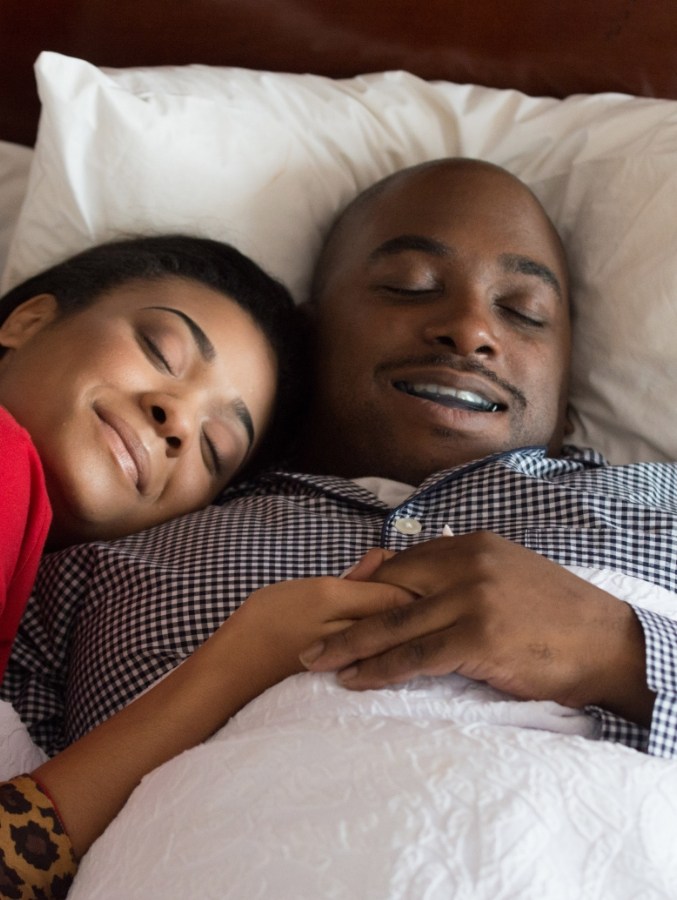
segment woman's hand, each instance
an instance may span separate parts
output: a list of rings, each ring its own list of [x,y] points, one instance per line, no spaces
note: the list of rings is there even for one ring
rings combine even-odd
[[[270,585],[254,592],[221,628],[237,631],[260,671],[272,684],[291,674],[305,671],[298,656],[308,645],[341,631],[363,618],[381,614],[410,602],[413,596],[408,590],[391,584],[353,580],[359,577],[368,578],[384,560],[381,551],[372,551],[345,578],[323,577],[291,580]]]

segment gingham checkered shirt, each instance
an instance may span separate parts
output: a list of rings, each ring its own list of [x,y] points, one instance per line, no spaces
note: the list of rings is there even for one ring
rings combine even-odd
[[[441,534],[447,524],[455,534],[488,529],[561,563],[618,571],[666,588],[677,596],[677,464],[606,465],[596,453],[568,448],[561,458],[548,458],[541,448],[529,448],[501,454],[431,476],[394,510],[364,488],[342,478],[273,471],[226,493],[222,503],[146,532],[110,543],[91,544],[50,555],[45,560],[21,627],[2,690],[28,724],[36,741],[52,754],[115,712],[195,650],[253,590],[277,580],[342,573],[374,545],[399,550]],[[603,710],[590,710],[601,719],[603,737],[666,757],[677,756],[677,621],[636,608],[645,633],[648,683],[658,695],[649,731]],[[418,534],[403,534],[394,525],[402,517],[414,518],[423,526]]]

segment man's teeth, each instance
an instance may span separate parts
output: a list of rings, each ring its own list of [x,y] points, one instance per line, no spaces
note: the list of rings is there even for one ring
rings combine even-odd
[[[397,382],[394,387],[412,395],[451,407],[468,409],[485,412],[494,412],[503,409],[503,405],[488,400],[475,392],[457,389],[432,383],[417,383]]]

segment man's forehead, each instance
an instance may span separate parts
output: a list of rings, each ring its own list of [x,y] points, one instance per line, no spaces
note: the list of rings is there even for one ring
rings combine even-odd
[[[453,244],[453,232],[456,228],[465,236],[488,235],[496,228],[495,255],[512,252],[545,265],[553,274],[552,287],[565,295],[568,280],[566,263],[560,241],[542,206],[526,185],[506,171],[489,163],[457,159],[401,171],[369,188],[353,202],[339,219],[318,271],[318,287],[327,277],[352,270],[354,266],[372,265],[373,261],[408,250],[441,256],[446,255]]]
[[[409,249],[441,256],[453,251],[453,234],[496,236],[496,253],[510,250],[510,245],[527,255],[548,258],[558,266],[564,261],[560,238],[539,201],[527,187],[507,173],[493,170],[482,182],[484,189],[474,190],[475,185],[461,179],[463,190],[434,190],[423,193],[419,190],[422,173],[400,181],[368,200],[352,221],[347,221],[342,240],[370,258]],[[504,193],[493,188],[503,184],[506,188]],[[432,181],[434,187],[442,186],[442,180]],[[459,181],[457,173],[441,173],[454,175],[453,182]],[[492,182],[492,176],[499,175],[495,186]]]

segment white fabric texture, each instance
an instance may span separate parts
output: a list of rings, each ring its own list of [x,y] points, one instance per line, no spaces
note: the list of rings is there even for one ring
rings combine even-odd
[[[19,214],[20,209],[26,193],[30,165],[33,155],[33,149],[4,141],[0,141],[0,274],[4,269],[11,241]]]
[[[409,164],[447,155],[477,156],[501,164],[526,181],[540,196],[565,240],[571,261],[575,305],[574,364],[571,394],[575,430],[571,442],[596,447],[613,462],[677,459],[677,422],[672,409],[673,386],[677,381],[677,356],[672,349],[677,327],[677,256],[673,248],[673,218],[677,195],[677,102],[606,94],[555,99],[528,97],[515,91],[424,81],[404,72],[379,73],[338,81],[322,77],[196,66],[103,71],[81,60],[44,52],[36,65],[43,110],[28,192],[10,254],[5,287],[96,241],[140,231],[183,230],[229,240],[286,283],[298,299],[305,298],[312,264],[323,235],[335,213],[358,192],[382,176]]]
[[[4,701],[0,701],[0,781],[31,771],[45,761],[47,755],[33,743],[19,717],[10,704]]]
[[[595,724],[585,715],[550,702],[522,703],[459,676],[415,681],[398,688],[353,694],[337,686],[332,676],[298,675],[271,689],[240,712],[211,741],[172,760],[144,780],[117,819],[84,858],[68,900],[221,898],[295,900],[412,900],[457,900],[573,900],[624,900],[674,898],[677,870],[674,836],[677,831],[677,765],[593,739]],[[622,597],[632,595],[648,607],[677,615],[670,593],[626,576],[578,568],[572,570]]]

